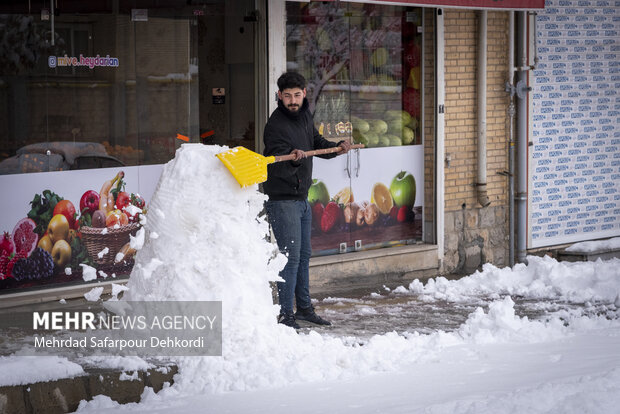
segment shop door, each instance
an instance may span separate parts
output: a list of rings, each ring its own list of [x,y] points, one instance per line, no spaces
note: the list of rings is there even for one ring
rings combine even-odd
[[[620,236],[620,129],[618,84],[619,61],[618,44],[620,29],[620,8],[610,8],[603,2],[584,9],[578,1],[567,1],[548,5],[536,15],[537,51],[541,64],[529,73],[532,90],[530,102],[531,130],[528,165],[529,169],[528,248],[537,248],[594,239]]]
[[[178,147],[183,141],[200,142],[211,145],[243,146],[255,150],[255,56],[254,45],[257,20],[253,0],[218,0],[173,9],[152,7],[148,9],[148,14],[132,24],[131,33],[135,43],[135,62],[137,122],[140,126],[136,129],[141,143],[147,143],[142,150],[156,153],[165,147],[164,138]],[[170,157],[168,151],[156,160],[165,163]]]
[[[286,2],[287,69],[300,71],[308,81],[308,98],[317,129],[328,139],[336,142],[345,139],[364,144],[366,148],[330,160],[314,159],[314,182],[309,194],[309,200],[313,208],[313,255],[322,255],[413,243],[422,240],[424,157],[421,132],[422,82],[421,72],[422,28],[422,9],[366,4],[314,2],[308,3]]]
[[[206,144],[226,145],[232,147],[240,145],[255,151],[255,35],[257,19],[253,0],[231,0],[209,2],[195,7],[197,26],[197,62],[199,69],[199,117],[201,141]]]

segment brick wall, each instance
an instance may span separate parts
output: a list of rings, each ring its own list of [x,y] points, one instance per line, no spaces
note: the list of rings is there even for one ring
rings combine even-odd
[[[487,86],[487,187],[491,205],[483,208],[478,204],[476,195],[477,167],[477,59],[478,41],[477,31],[478,23],[477,12],[468,10],[448,10],[445,14],[445,75],[446,79],[445,116],[445,154],[451,158],[449,166],[445,164],[445,251],[444,272],[471,272],[485,262],[490,262],[500,266],[506,264],[507,248],[507,178],[499,173],[507,170],[508,157],[507,144],[508,137],[507,110],[509,96],[504,90],[507,73],[507,12],[488,12]]]
[[[478,208],[475,185],[477,177],[477,105],[476,82],[477,70],[476,66],[477,50],[477,15],[475,11],[447,11],[445,17],[445,75],[446,79],[445,150],[451,157],[450,166],[445,169],[446,211],[454,211],[464,208]],[[506,80],[507,44],[507,12],[489,12],[488,17],[487,82],[487,176],[489,197],[493,205],[504,205],[506,201],[506,178],[497,173],[507,169],[507,134],[506,111],[509,100],[508,96],[504,91],[504,84]]]
[[[508,13],[503,12],[488,13],[487,81],[487,177],[489,196],[493,204],[506,206],[508,202],[508,182],[506,176],[497,174],[508,170],[508,145],[509,127],[507,111],[510,100],[508,94],[505,90],[505,84],[508,79],[507,71],[508,53]]]

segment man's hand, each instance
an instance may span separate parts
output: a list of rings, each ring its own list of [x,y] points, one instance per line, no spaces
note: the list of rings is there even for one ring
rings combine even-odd
[[[302,159],[307,157],[306,153],[303,151],[298,149],[294,149],[291,153],[293,155],[295,155],[294,161],[298,161]]]
[[[341,142],[339,146],[342,149],[338,152],[339,156],[341,154],[346,154],[351,148],[351,144],[346,140],[345,140]]]

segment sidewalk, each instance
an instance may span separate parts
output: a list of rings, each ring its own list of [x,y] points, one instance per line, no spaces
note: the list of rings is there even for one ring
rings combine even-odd
[[[120,403],[138,402],[145,387],[151,387],[156,392],[160,391],[166,383],[173,384],[173,377],[178,371],[176,366],[159,361],[145,360],[142,370],[111,368],[103,368],[96,363],[76,357],[67,359],[81,366],[85,374],[74,377],[55,380],[43,380],[25,385],[0,386],[0,414],[43,413],[47,414],[75,412],[81,400],[90,400],[97,395],[105,395]],[[63,303],[57,301],[24,305],[4,308],[0,308],[0,318],[13,318],[16,313],[25,311],[46,310],[57,310],[70,311],[86,304],[95,308],[102,307],[101,302],[87,302],[84,298],[68,300]],[[25,332],[3,332],[0,341],[0,356],[7,356],[18,352],[28,336]],[[18,375],[20,373],[0,372],[0,376]],[[104,301],[110,298],[104,296]]]
[[[158,392],[167,381],[172,386],[174,376],[177,372],[177,367],[173,366],[163,373],[158,370],[162,367],[137,372],[135,380],[126,380],[133,372],[120,369],[103,369],[82,366],[87,375],[70,378],[12,386],[0,386],[0,413],[63,413],[75,411],[81,400],[90,400],[97,395],[105,395],[120,403],[138,402],[146,386]],[[404,246],[391,249],[391,255],[382,255],[386,250],[357,252],[346,256],[316,258],[312,264],[312,291],[317,298],[336,295],[359,298],[387,284],[393,287],[408,283],[416,276],[436,276],[436,261],[428,260],[426,256],[433,257],[433,247],[423,246]],[[84,285],[46,291],[45,300],[29,291],[5,301],[0,308],[0,316],[10,317],[12,312],[28,310],[49,309],[50,305],[59,310],[69,310],[74,306],[85,303],[83,295],[95,285]],[[324,310],[335,323],[335,329],[323,330],[313,326],[304,326],[302,333],[314,329],[329,335],[355,335],[361,331],[368,332],[355,315],[351,315],[337,305],[326,302],[319,305],[319,310]],[[17,351],[14,346],[20,343],[19,338],[5,337],[4,345],[0,340],[0,355],[10,355]],[[104,283],[95,286],[104,286],[103,299],[107,299],[111,287]],[[342,311],[345,316],[341,319],[332,313]],[[420,272],[416,272],[421,263],[425,264]],[[388,325],[392,322],[388,317],[383,325]],[[389,268],[392,272],[378,271]],[[80,361],[72,360],[80,366]]]
[[[332,321],[333,326],[316,326],[303,321],[299,322],[302,327],[300,334],[306,334],[312,330],[328,336],[355,339],[361,346],[372,337],[394,331],[427,334],[439,331],[450,332],[457,329],[477,307],[484,306],[485,298],[475,297],[471,301],[455,303],[440,301],[425,302],[408,293],[405,289],[395,289],[383,286],[370,290],[350,290],[347,295],[337,297],[318,294],[315,303],[317,313]],[[37,413],[63,413],[76,411],[80,400],[90,400],[97,395],[105,395],[120,403],[138,402],[146,386],[152,387],[155,392],[159,392],[167,381],[172,386],[174,376],[177,372],[177,366],[170,366],[167,372],[161,372],[161,367],[137,372],[110,369],[84,368],[86,375],[67,379],[16,386],[0,387],[0,414]],[[559,301],[544,300],[546,307],[540,307],[540,301],[515,297],[515,309],[518,315],[536,319],[544,317],[546,308],[571,310],[583,306]]]

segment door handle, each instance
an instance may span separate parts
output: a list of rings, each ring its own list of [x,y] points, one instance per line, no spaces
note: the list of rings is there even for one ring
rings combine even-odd
[[[349,179],[351,178],[351,158],[350,153],[351,152],[347,153],[347,157],[344,171],[345,170]]]
[[[361,169],[360,156],[360,150],[358,149],[355,150],[356,154],[357,160],[355,173],[356,177],[359,177],[360,167]]]

